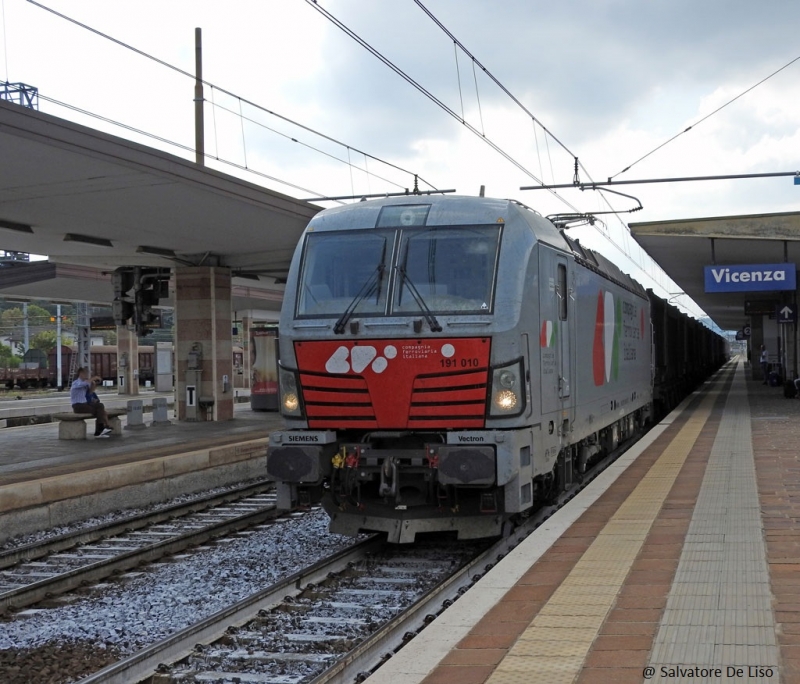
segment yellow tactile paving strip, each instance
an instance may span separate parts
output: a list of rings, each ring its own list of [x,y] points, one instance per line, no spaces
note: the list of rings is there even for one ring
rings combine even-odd
[[[532,681],[546,681],[550,684],[571,684],[578,676],[589,651],[615,601],[633,563],[638,555],[657,516],[694,444],[710,415],[719,390],[709,392],[692,415],[645,476],[601,531],[560,586],[542,608],[489,678],[487,684],[528,684]]]

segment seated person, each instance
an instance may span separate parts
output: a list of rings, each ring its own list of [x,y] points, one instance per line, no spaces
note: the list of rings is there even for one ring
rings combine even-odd
[[[103,405],[93,391],[93,384],[88,381],[88,368],[79,368],[77,377],[71,384],[70,395],[73,411],[78,414],[90,414],[96,419],[94,436],[100,438],[108,438],[112,431],[109,422],[108,416]],[[90,402],[88,396],[89,390],[97,401]]]

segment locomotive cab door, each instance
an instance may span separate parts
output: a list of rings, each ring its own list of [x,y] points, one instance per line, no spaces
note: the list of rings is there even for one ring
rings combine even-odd
[[[571,394],[572,365],[571,342],[571,326],[570,321],[571,307],[571,292],[569,287],[567,259],[559,256],[556,261],[556,284],[555,293],[559,332],[558,339],[558,396],[562,401],[566,400],[562,408],[569,404],[569,398]]]
[[[555,422],[560,425],[571,417],[562,413],[570,407],[572,400],[572,363],[571,320],[574,316],[569,281],[570,274],[567,258],[547,249],[540,254],[540,327],[541,381],[542,414],[546,415],[558,412],[563,414]]]
[[[574,418],[572,391],[572,326],[571,319],[575,317],[574,308],[573,291],[569,285],[571,275],[567,261],[563,256],[557,256],[555,266],[556,291],[555,304],[556,316],[558,328],[558,339],[556,343],[558,350],[558,395],[561,412],[559,423],[559,433],[563,444],[569,443]]]

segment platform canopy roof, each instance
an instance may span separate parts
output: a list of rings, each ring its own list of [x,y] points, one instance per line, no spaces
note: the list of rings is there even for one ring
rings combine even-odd
[[[746,300],[766,301],[772,299],[778,302],[781,292],[765,292],[705,293],[704,266],[716,265],[773,264],[787,262],[800,265],[800,212],[716,217],[636,223],[630,223],[631,233],[636,240],[670,276],[680,288],[704,309],[715,323],[723,329],[739,330],[747,320],[744,309]]]
[[[0,268],[0,296],[12,300],[47,300],[64,303],[83,302],[99,305],[107,305],[114,299],[110,273],[98,268],[45,261],[28,263],[15,263]],[[235,312],[255,310],[279,312],[283,299],[283,288],[279,285],[271,285],[246,278],[234,277],[232,281],[232,307]],[[170,286],[170,297],[159,301],[159,306],[170,308],[174,306],[173,290]]]
[[[241,286],[255,290],[262,286],[279,292],[295,247],[305,225],[321,208],[166,153],[43,113],[0,101],[0,239],[0,249],[47,255],[52,263],[86,266],[99,271],[132,265],[169,266],[203,263],[227,266],[246,275],[259,274],[260,278]],[[38,295],[54,299],[65,298],[58,288],[51,289],[40,281]]]

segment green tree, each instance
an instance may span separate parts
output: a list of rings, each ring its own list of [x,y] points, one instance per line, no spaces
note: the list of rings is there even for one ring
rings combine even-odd
[[[13,356],[13,351],[11,347],[1,342],[0,343],[0,359],[4,360]]]
[[[39,349],[47,353],[48,353],[57,346],[57,333],[54,331],[42,331],[32,336],[30,340],[30,349]]]
[[[0,316],[0,320],[8,333],[11,327],[15,327],[23,324],[23,312],[21,308],[17,307],[5,310]]]
[[[0,343],[0,368],[17,368],[20,362],[19,358],[15,356],[11,347],[1,342]]]
[[[24,324],[24,313],[22,307],[16,307],[5,310],[0,317],[0,321],[8,333],[10,328],[21,328]],[[44,326],[50,324],[51,314],[45,309],[36,305],[28,305],[28,320],[29,326]]]

